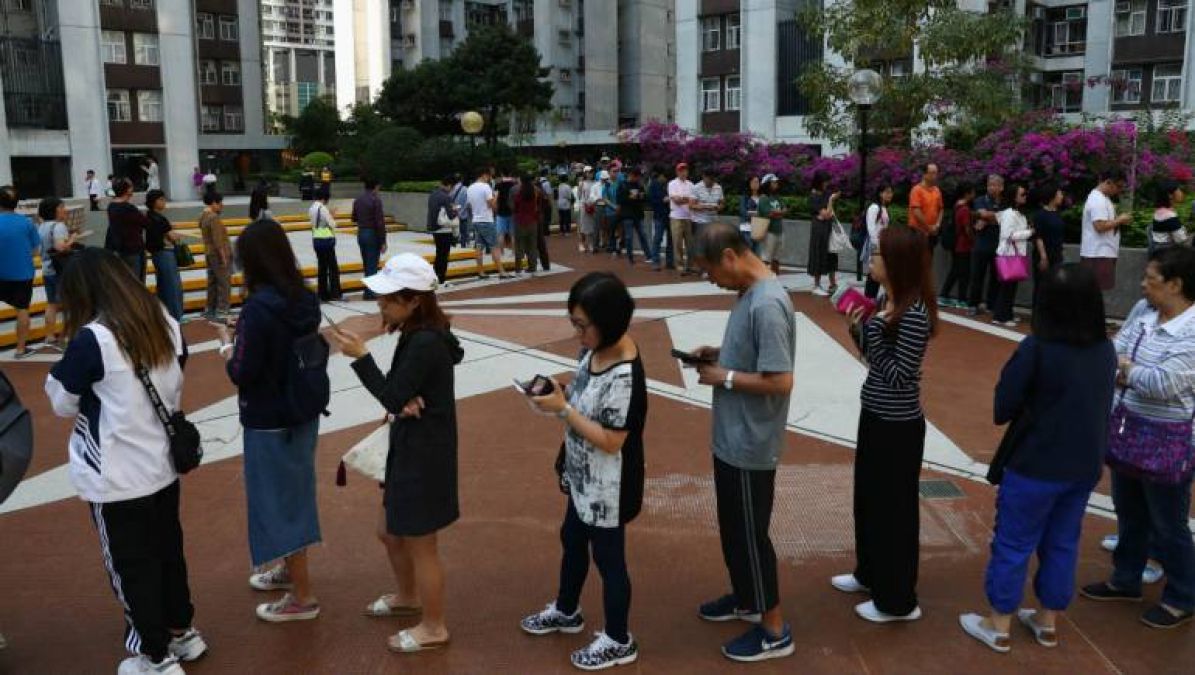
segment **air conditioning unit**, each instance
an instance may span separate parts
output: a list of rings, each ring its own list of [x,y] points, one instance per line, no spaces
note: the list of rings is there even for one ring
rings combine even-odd
[[[1069,7],[1066,9],[1065,16],[1066,20],[1079,20],[1085,18],[1086,14],[1086,7],[1079,6],[1077,7]]]
[[[1131,3],[1126,0],[1123,0],[1116,2],[1114,10],[1116,14],[1130,13],[1131,9]]]
[[[416,47],[416,43],[417,39],[415,34],[411,33],[403,34],[402,41],[402,45],[404,48],[411,49]]]

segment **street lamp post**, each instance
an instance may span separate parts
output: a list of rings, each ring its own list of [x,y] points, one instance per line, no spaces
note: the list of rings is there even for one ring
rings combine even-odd
[[[856,71],[851,77],[848,84],[848,92],[850,99],[858,106],[860,134],[859,144],[860,168],[859,189],[860,209],[868,209],[866,189],[867,131],[868,114],[871,107],[880,97],[882,82],[881,76],[873,70],[867,68]],[[856,281],[862,280],[862,251],[857,253],[856,270]]]

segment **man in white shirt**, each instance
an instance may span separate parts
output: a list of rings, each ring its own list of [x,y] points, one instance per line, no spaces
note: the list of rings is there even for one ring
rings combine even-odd
[[[1121,193],[1125,184],[1124,174],[1117,169],[1101,174],[1100,182],[1087,198],[1082,214],[1080,263],[1092,269],[1103,291],[1113,290],[1115,286],[1116,267],[1120,243],[1120,228],[1131,221],[1131,216],[1127,214],[1118,216],[1112,199]]]
[[[690,204],[693,198],[693,183],[688,180],[688,165],[682,162],[676,165],[676,176],[668,185],[668,194],[670,206],[670,230],[675,253],[676,264],[680,266],[682,255],[684,260],[682,275],[692,274],[692,260],[693,234]]]
[[[506,278],[507,276],[502,266],[502,243],[497,234],[495,219],[496,197],[491,184],[491,169],[485,167],[479,171],[476,181],[466,189],[466,198],[471,217],[472,228],[476,244],[476,258],[479,278],[487,278],[483,265],[485,251],[490,253],[500,278]]]
[[[94,170],[88,170],[85,175],[85,190],[89,198],[91,211],[100,211],[99,201],[103,191],[103,185],[97,178]]]
[[[724,204],[724,196],[722,187],[716,182],[716,175],[711,169],[705,169],[702,181],[693,185],[692,192],[692,200],[690,204],[694,234],[698,237],[703,226],[711,223]]]
[[[146,163],[144,169],[146,176],[147,186],[147,190],[159,190],[160,186],[159,167],[154,158],[151,156],[146,159]]]

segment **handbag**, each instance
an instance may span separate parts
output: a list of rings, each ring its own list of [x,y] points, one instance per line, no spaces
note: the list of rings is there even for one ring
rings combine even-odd
[[[836,218],[832,221],[829,242],[829,252],[835,254],[854,250],[849,237],[843,226],[839,220]]]
[[[1018,413],[1008,425],[987,472],[986,479],[991,485],[999,485],[1002,481],[1005,469],[1017,449],[1022,443],[1033,424],[1033,416],[1030,410],[1030,397],[1027,397],[1025,403]],[[1034,373],[1036,377],[1040,351],[1035,339],[1034,346]]]
[[[995,259],[996,272],[998,280],[1004,283],[1018,282],[1028,279],[1030,275],[1030,269],[1029,256],[1019,254],[1010,236],[1007,242],[1014,253],[1007,255],[997,255]]]
[[[757,242],[765,240],[771,222],[769,218],[761,216],[753,216],[750,220],[750,235],[752,240]]]
[[[389,451],[389,440],[390,424],[383,423],[351,448],[342,458],[343,464],[368,478],[381,483],[385,481],[386,464]],[[338,476],[338,484],[345,484]]]
[[[168,412],[163,402],[151,380],[148,371],[142,367],[137,367],[136,372],[154,407],[156,414],[166,431],[169,438],[170,452],[174,467],[177,473],[186,474],[198,466],[201,462],[204,454],[199,433],[195,425],[186,419],[183,411]]]
[[[441,207],[437,217],[437,224],[439,228],[452,230],[454,233],[459,231],[460,223],[459,217],[450,217],[446,207]]]
[[[174,249],[174,253],[177,265],[181,269],[189,268],[195,264],[195,257],[188,243],[182,241],[175,243]]]
[[[1108,450],[1105,461],[1114,470],[1149,482],[1171,485],[1179,485],[1189,480],[1195,471],[1195,459],[1191,438],[1195,413],[1185,420],[1162,420],[1129,410],[1125,404],[1127,386],[1122,388],[1120,400],[1114,408],[1109,421]],[[1144,335],[1144,329],[1137,339],[1130,358],[1134,359]]]

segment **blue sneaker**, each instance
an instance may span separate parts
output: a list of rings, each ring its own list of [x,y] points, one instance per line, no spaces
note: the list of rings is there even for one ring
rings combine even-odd
[[[713,622],[724,622],[738,620],[758,624],[761,619],[760,614],[747,610],[738,608],[736,597],[730,593],[715,600],[702,604],[699,609],[699,614],[702,619]]]
[[[722,653],[729,659],[741,662],[753,662],[790,656],[795,651],[790,626],[786,624],[782,636],[771,636],[766,629],[761,626],[754,627],[741,636],[723,646]]]

